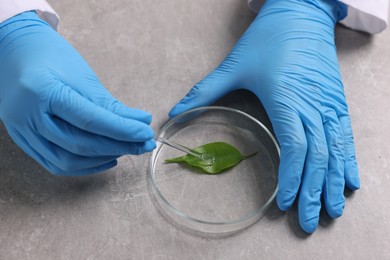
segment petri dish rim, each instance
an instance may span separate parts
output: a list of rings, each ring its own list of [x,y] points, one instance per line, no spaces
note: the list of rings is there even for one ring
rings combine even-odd
[[[274,191],[265,203],[256,210],[244,217],[231,221],[207,221],[190,216],[178,210],[167,200],[158,187],[156,178],[154,174],[155,161],[158,157],[162,147],[162,145],[156,152],[156,150],[151,153],[149,163],[148,176],[150,180],[153,193],[157,201],[164,210],[170,210],[164,213],[173,213],[181,219],[182,221],[179,225],[203,233],[229,233],[243,229],[254,223],[263,216],[266,211],[275,198],[278,190],[278,184],[276,184]],[[278,157],[280,158],[280,149],[276,140],[268,128],[264,126],[261,122],[252,116],[242,111],[231,108],[219,106],[207,106],[205,107],[200,107],[189,110],[171,119],[166,123],[164,125],[158,133],[157,136],[161,135],[180,118],[183,118],[190,114],[203,111],[215,110],[226,111],[236,113],[249,119],[254,122],[266,133],[268,138],[270,138],[277,152]],[[195,228],[191,224],[191,222],[197,223],[206,227],[201,229]],[[208,227],[215,227],[217,228],[212,228],[210,232],[206,231]]]

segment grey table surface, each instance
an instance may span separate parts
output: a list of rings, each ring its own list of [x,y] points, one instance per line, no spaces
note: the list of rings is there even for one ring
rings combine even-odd
[[[332,220],[323,212],[318,230],[310,236],[303,233],[298,226],[296,205],[287,212],[280,212],[274,203],[265,217],[247,229],[231,236],[220,238],[204,237],[185,232],[170,223],[160,215],[152,202],[147,186],[148,155],[122,157],[117,167],[101,174],[83,177],[57,177],[51,175],[23,153],[9,138],[3,126],[0,126],[0,259],[314,259],[390,259],[390,177],[389,173],[390,117],[390,30],[375,36],[357,32],[339,26],[336,30],[336,42],[352,120],[361,178],[361,189],[353,193],[347,192],[347,201],[344,214],[340,219]],[[254,18],[244,0],[206,0],[186,1],[116,0],[107,2],[92,0],[50,1],[61,17],[60,33],[81,52],[107,88],[126,105],[143,109],[153,113],[153,128],[156,132],[167,119],[167,112],[190,88],[221,61]],[[219,104],[238,108],[255,116],[269,125],[260,103],[252,94],[241,91],[225,97]]]

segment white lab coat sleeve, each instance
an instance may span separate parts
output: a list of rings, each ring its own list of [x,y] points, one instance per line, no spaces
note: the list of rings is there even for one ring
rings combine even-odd
[[[390,0],[342,0],[341,2],[345,3],[348,7],[348,13],[347,17],[339,22],[352,29],[363,31],[373,34],[378,33],[382,31],[386,28],[388,23],[389,3]],[[258,12],[264,0],[248,0],[248,4],[251,10]]]
[[[59,21],[58,16],[51,6],[44,0],[0,0],[0,23],[16,15],[26,11],[32,11],[32,10],[36,11],[39,16],[44,20],[50,24],[54,29],[57,29]]]
[[[387,26],[388,22],[389,0],[343,0],[342,2],[348,5],[348,13],[347,17],[340,22],[349,28],[363,31],[374,34],[383,31]]]

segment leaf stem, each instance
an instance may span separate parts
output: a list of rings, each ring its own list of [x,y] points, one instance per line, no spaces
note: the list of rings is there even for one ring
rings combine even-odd
[[[257,151],[253,153],[248,155],[244,155],[242,159],[245,160],[243,159],[247,159],[257,154],[258,152]]]

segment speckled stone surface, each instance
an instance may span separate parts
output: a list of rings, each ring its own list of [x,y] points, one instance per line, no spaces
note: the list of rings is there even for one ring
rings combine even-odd
[[[389,172],[390,154],[390,29],[375,37],[338,27],[336,35],[339,58],[353,125],[361,179],[361,189],[354,193],[347,193],[347,202],[343,217],[334,221],[322,213],[319,229],[310,236],[304,234],[298,226],[296,207],[285,213],[279,211],[274,203],[266,216],[249,228],[229,237],[219,238],[201,237],[181,230],[164,219],[153,205],[146,182],[148,155],[122,157],[117,167],[101,174],[77,178],[52,176],[27,156],[11,141],[2,125],[0,127],[0,259],[390,259],[390,176]],[[106,87],[125,104],[149,111],[154,115],[153,128],[156,132],[166,120],[168,111],[191,87],[219,63],[254,18],[243,0],[212,1],[208,0],[184,1],[119,0],[107,1],[85,0],[50,1],[62,18],[60,33],[76,47],[90,64]],[[241,91],[224,98],[219,104],[242,109],[269,124],[258,100],[251,94]]]

